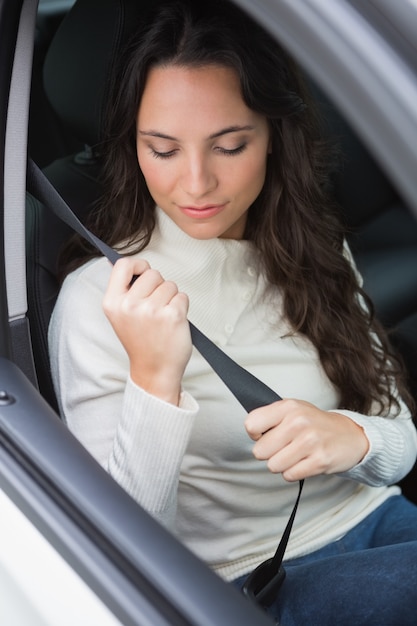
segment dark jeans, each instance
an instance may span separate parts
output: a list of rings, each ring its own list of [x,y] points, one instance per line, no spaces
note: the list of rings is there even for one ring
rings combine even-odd
[[[277,599],[268,612],[273,617],[279,620],[280,626],[360,626],[364,625],[381,626],[417,626],[417,507],[402,496],[393,496],[342,538],[313,553],[285,563],[286,577]],[[233,583],[241,588],[246,577],[241,577]]]

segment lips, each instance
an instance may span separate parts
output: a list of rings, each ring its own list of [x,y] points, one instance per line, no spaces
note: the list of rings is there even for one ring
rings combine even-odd
[[[226,205],[226,203],[221,204],[211,205],[206,205],[201,207],[189,206],[185,207],[183,206],[179,206],[180,210],[186,215],[193,218],[198,219],[202,219],[212,217],[216,215],[222,211]]]

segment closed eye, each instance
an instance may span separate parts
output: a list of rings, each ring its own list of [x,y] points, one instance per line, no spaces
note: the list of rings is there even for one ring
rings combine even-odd
[[[227,149],[219,146],[214,149],[218,152],[223,155],[230,156],[235,156],[241,153],[247,148],[247,144],[245,143],[233,149]],[[169,151],[163,151],[165,152],[155,150],[154,148],[150,148],[150,152],[154,158],[167,159],[172,158],[177,152],[177,148]]]
[[[241,153],[246,149],[247,145],[246,143],[245,143],[233,149],[228,149],[220,147],[216,147],[216,150],[222,154],[228,156],[235,156]]]
[[[150,147],[150,151],[153,157],[156,158],[167,159],[175,155],[176,151],[175,149],[173,150],[168,151],[164,152],[156,151],[155,149],[151,148]]]

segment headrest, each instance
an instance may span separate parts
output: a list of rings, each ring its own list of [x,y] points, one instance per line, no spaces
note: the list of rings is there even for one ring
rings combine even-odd
[[[77,139],[91,146],[97,144],[100,138],[101,108],[102,100],[105,93],[106,79],[116,56],[135,28],[148,7],[152,4],[152,0],[77,0],[62,22],[49,48],[44,64],[44,85],[47,96],[58,117],[68,126]]]

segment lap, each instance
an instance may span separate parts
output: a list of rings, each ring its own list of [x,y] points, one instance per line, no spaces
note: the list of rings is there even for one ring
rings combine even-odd
[[[282,626],[307,624],[311,626],[340,625],[404,626],[416,624],[417,596],[417,539],[406,544],[401,543],[342,554],[303,564],[286,567],[287,576],[271,614],[278,618]]]
[[[312,554],[285,563],[286,577],[276,602],[271,608],[271,615],[280,621],[281,626],[297,626],[307,624],[311,626],[341,625],[404,626],[417,624],[417,507],[401,496],[394,496],[341,539]]]

